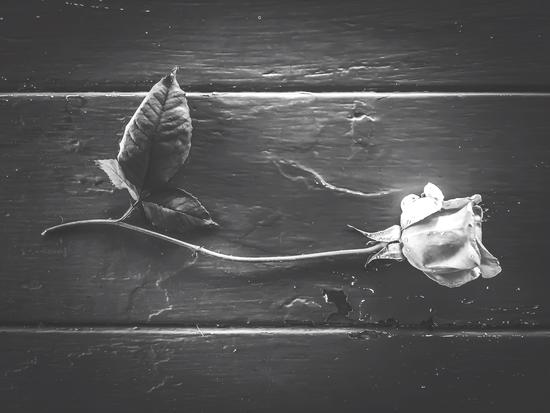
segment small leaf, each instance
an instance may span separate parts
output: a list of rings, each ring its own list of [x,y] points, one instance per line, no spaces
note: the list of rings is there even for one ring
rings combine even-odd
[[[381,259],[401,261],[405,259],[404,255],[403,255],[401,246],[399,242],[395,242],[389,244],[368,259],[365,265],[366,268],[372,261]]]
[[[153,190],[157,187],[167,183],[177,172],[186,160],[190,150],[192,125],[186,98],[176,79],[176,69],[153,86],[132,117],[125,129],[117,159],[128,180],[141,192],[145,190]]]
[[[360,233],[364,236],[378,242],[387,242],[385,243],[393,242],[399,240],[401,233],[401,229],[399,225],[394,225],[390,227],[380,231],[374,232],[367,232],[359,229],[353,226],[348,224],[348,227]]]
[[[114,187],[118,189],[127,189],[134,200],[138,200],[138,192],[136,188],[127,180],[117,160],[113,159],[106,159],[102,160],[96,160],[95,162],[98,167],[104,171],[109,178]]]
[[[155,192],[148,196],[143,202],[144,211],[146,216],[154,226],[166,232],[185,232],[191,229],[199,227],[216,227],[219,225],[211,219],[210,215],[203,205],[191,194],[181,189],[175,188]]]

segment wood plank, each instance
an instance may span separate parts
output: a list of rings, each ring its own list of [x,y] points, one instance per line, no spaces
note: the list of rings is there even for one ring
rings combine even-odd
[[[449,197],[483,193],[487,219],[484,225],[484,242],[501,261],[505,271],[493,280],[479,280],[457,289],[442,288],[405,263],[363,270],[364,259],[279,265],[257,265],[227,262],[204,257],[195,260],[189,251],[119,229],[82,230],[42,239],[39,233],[47,226],[74,219],[119,216],[130,202],[126,193],[114,192],[92,160],[114,157],[123,128],[142,97],[131,95],[33,96],[3,97],[0,101],[0,198],[1,214],[0,323],[171,323],[186,324],[372,323],[392,318],[415,325],[431,318],[440,324],[507,326],[547,325],[550,317],[546,304],[549,282],[543,252],[548,248],[547,186],[549,175],[550,144],[548,140],[550,96],[448,96],[352,94],[237,94],[191,95],[189,101],[195,126],[190,160],[175,181],[199,197],[222,227],[218,230],[189,235],[185,239],[217,250],[240,255],[272,255],[363,247],[364,239],[346,229],[347,224],[377,230],[398,223],[400,198],[409,193],[419,193],[428,180],[439,185]],[[356,196],[319,187],[302,169],[280,164],[289,160],[317,172],[333,185],[375,195],[371,197]],[[323,299],[324,289],[346,298],[353,311],[345,317],[345,301],[339,308]]]
[[[348,411],[499,412],[514,412],[529,404],[530,408],[543,412],[547,402],[546,387],[549,377],[549,336],[526,338],[509,336],[501,337],[398,335],[375,333],[354,337],[343,334],[273,334],[193,335],[134,331],[129,334],[122,332],[26,333],[3,333],[0,342],[0,394],[4,411],[14,412],[112,412],[219,411],[221,406],[228,412],[257,411]]]
[[[24,2],[7,0],[0,5],[0,51],[3,63],[0,73],[0,90],[5,91],[123,91],[146,90],[174,65],[181,66],[182,85],[193,91],[269,90],[536,90],[550,90],[550,8],[543,2],[532,0],[518,2],[513,0],[467,1],[344,0],[340,1],[244,0],[233,1],[211,0],[189,2],[134,0],[28,1]]]

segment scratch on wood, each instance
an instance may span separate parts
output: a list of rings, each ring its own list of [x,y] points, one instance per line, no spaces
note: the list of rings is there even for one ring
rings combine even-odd
[[[303,306],[313,308],[323,308],[320,304],[316,302],[311,299],[300,297],[298,297],[291,300],[291,301],[284,304],[282,305],[286,308],[291,308],[295,306]]]
[[[173,309],[173,305],[168,305],[167,307],[160,309],[159,310],[149,314],[147,318],[148,321],[150,321],[154,318],[159,316],[168,311],[174,310]]]
[[[351,189],[336,186],[328,182],[316,171],[295,161],[279,159],[272,161],[282,176],[292,181],[304,181],[309,187],[316,188],[322,188],[355,196],[366,197],[370,198],[383,196],[400,191],[396,189],[384,190],[367,193]]]
[[[149,394],[165,386],[166,385],[168,380],[172,378],[172,376],[164,376],[161,381],[157,384],[148,389],[147,392]]]

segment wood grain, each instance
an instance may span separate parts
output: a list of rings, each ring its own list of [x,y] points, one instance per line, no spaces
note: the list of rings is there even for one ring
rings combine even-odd
[[[14,412],[44,411],[67,412],[161,412],[186,411],[217,412],[221,407],[228,412],[259,411],[273,412],[294,411],[461,412],[467,411],[516,412],[527,404],[537,410],[543,410],[547,403],[546,390],[549,374],[548,337],[495,337],[399,335],[371,333],[353,337],[343,334],[312,335],[300,334],[206,336],[133,331],[101,332],[39,333],[3,333],[0,343],[0,394],[4,411]]]
[[[258,265],[227,262],[205,257],[195,258],[186,250],[117,229],[85,229],[43,239],[39,233],[47,226],[75,219],[118,216],[129,206],[129,195],[113,190],[93,160],[114,157],[123,128],[142,98],[138,96],[4,96],[0,101],[0,222],[2,261],[0,271],[0,323],[166,323],[184,325],[314,323],[371,323],[393,318],[412,325],[431,319],[440,324],[487,326],[543,326],[550,321],[546,298],[549,285],[543,251],[548,250],[547,186],[549,175],[550,144],[548,140],[550,97],[518,96],[423,97],[419,95],[324,94],[240,94],[193,95],[188,98],[195,130],[190,158],[176,182],[199,197],[222,228],[188,235],[185,239],[223,252],[241,255],[272,255],[363,247],[365,239],[346,229],[346,224],[376,230],[398,223],[400,198],[409,193],[419,193],[428,180],[440,186],[449,197],[482,193],[487,211],[484,227],[484,244],[500,259],[505,271],[495,279],[477,281],[455,290],[438,286],[406,263],[363,269],[364,259],[324,261],[291,265]],[[319,187],[296,163],[317,172],[333,185],[369,194],[368,198]],[[324,299],[325,289],[343,299],[340,308]],[[345,317],[347,305],[353,310]]]
[[[550,90],[550,8],[543,2],[536,0],[517,1],[511,0],[472,1],[346,0],[337,1],[247,0],[203,0],[196,2],[135,0],[25,1],[6,0],[0,5],[0,52],[3,60],[0,75],[0,91],[123,91],[146,90],[175,65],[180,65],[181,83],[187,90],[202,91],[263,90],[460,90]]]

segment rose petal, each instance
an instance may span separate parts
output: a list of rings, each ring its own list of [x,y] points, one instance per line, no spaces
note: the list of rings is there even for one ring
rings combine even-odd
[[[477,205],[477,204],[481,203],[482,199],[481,195],[479,194],[475,194],[469,197],[472,200],[473,204]]]
[[[424,272],[424,274],[441,285],[451,288],[459,287],[479,277],[481,272],[479,268],[476,267],[471,269],[458,271],[449,273],[441,274],[429,272]]]
[[[420,221],[441,210],[442,205],[442,201],[429,197],[424,197],[422,198],[418,198],[408,203],[407,204],[401,215],[400,223],[402,228],[404,229]]]
[[[424,188],[424,193],[425,197],[429,197],[434,199],[438,201],[442,201],[444,200],[444,196],[441,190],[435,185],[431,183],[427,183],[425,187]]]
[[[469,197],[461,198],[456,198],[448,200],[443,201],[442,208],[447,210],[452,209],[458,209],[463,208],[466,204],[471,203],[475,205],[481,202],[481,195],[476,194]]]
[[[404,230],[401,239],[403,246],[403,253],[411,265],[423,271],[451,272],[469,269],[479,266],[481,262],[480,252],[477,245],[474,222],[474,215],[470,202],[465,207],[457,211],[442,211]]]
[[[428,183],[424,188],[424,192],[422,198],[414,194],[407,195],[401,202],[402,213],[400,222],[403,229],[420,221],[440,210],[442,208],[444,197],[440,189],[432,183]]]
[[[477,205],[473,205],[472,208],[474,215],[474,221],[475,235],[477,240],[481,242],[482,240],[482,225],[483,213],[483,209]]]
[[[404,211],[408,209],[413,205],[416,200],[420,198],[418,195],[414,194],[409,194],[403,198],[400,205],[401,205],[401,210]]]
[[[472,201],[468,198],[453,198],[455,199],[445,200],[442,205],[442,208],[446,210],[457,209],[463,208],[466,205]]]
[[[481,261],[480,254],[478,250],[470,244],[452,245],[449,243],[447,247],[443,247],[434,249],[428,254],[418,254],[415,250],[405,247],[403,249],[403,253],[411,265],[422,271],[427,270],[443,274],[457,271],[470,269],[480,265]]]
[[[478,239],[477,244],[480,251],[481,257],[481,262],[480,267],[483,278],[491,278],[499,274],[502,270],[498,259],[492,255]]]

